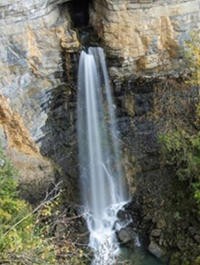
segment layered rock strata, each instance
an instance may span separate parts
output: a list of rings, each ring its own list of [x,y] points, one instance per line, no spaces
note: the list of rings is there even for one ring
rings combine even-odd
[[[63,1],[31,1],[27,0],[19,1],[18,0],[12,1],[3,0],[0,4],[0,69],[1,73],[0,86],[0,119],[1,141],[3,146],[15,165],[19,170],[21,183],[29,181],[33,185],[34,181],[41,186],[40,192],[45,193],[51,182],[54,182],[55,175],[54,168],[60,166],[47,160],[42,154],[52,158],[53,154],[49,154],[56,145],[59,140],[54,138],[54,147],[52,147],[52,140],[55,130],[60,130],[60,128],[53,128],[49,126],[48,117],[53,115],[56,118],[53,113],[58,113],[63,107],[64,102],[58,103],[53,108],[55,94],[63,94],[62,84],[66,82],[67,76],[65,73],[67,66],[69,71],[70,66],[66,62],[67,55],[79,48],[79,43],[75,32],[71,29],[68,11]],[[36,191],[32,198],[30,198],[33,202],[41,197]],[[44,138],[48,143],[48,153],[44,147]],[[29,198],[29,196],[24,190],[24,196]],[[67,88],[65,84],[65,91],[67,94]],[[67,117],[66,122],[71,118]],[[53,156],[56,156],[56,149]]]
[[[129,75],[137,73],[141,75],[162,74],[160,72],[175,73],[175,70],[183,71],[182,50],[185,41],[190,39],[190,34],[194,31],[198,31],[200,27],[200,0],[161,1],[145,0],[147,1],[120,0],[116,1],[108,0],[96,0],[94,2],[91,14],[91,22],[109,52],[111,57],[120,59],[120,66],[123,74]]]

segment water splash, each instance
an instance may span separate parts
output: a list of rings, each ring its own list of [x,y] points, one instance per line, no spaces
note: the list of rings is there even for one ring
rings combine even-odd
[[[77,110],[78,120],[77,124],[78,132],[79,156],[80,165],[81,183],[83,202],[87,213],[86,217],[88,228],[90,232],[90,240],[89,245],[94,249],[94,256],[93,265],[110,265],[114,264],[117,255],[119,251],[118,243],[115,234],[114,226],[117,221],[117,212],[121,209],[128,199],[126,184],[123,175],[121,164],[121,159],[120,148],[117,134],[117,130],[114,107],[103,49],[99,48],[89,48],[88,53],[82,51],[79,62],[78,81],[78,97]]]

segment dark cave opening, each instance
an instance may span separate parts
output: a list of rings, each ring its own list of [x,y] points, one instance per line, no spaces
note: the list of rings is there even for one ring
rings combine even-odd
[[[71,17],[74,27],[79,28],[80,28],[88,26],[89,22],[89,8],[92,3],[92,0],[72,0],[74,1],[70,2],[69,6]]]

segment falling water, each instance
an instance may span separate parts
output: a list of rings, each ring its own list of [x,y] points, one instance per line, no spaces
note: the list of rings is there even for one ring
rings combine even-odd
[[[115,258],[119,250],[114,228],[117,222],[117,213],[127,201],[128,197],[121,164],[120,150],[115,117],[115,107],[113,103],[105,59],[104,53],[102,48],[89,48],[87,53],[82,51],[79,62],[78,83],[78,101],[77,105],[78,123],[78,135],[81,182],[82,196],[85,209],[87,223],[90,233],[90,245],[94,251],[94,256],[93,265],[110,265],[114,264]]]

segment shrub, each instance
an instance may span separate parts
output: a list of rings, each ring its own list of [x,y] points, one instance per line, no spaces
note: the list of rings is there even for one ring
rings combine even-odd
[[[85,264],[86,257],[82,250],[76,247],[76,245],[68,241],[58,242],[55,236],[52,232],[52,227],[55,227],[55,223],[50,223],[59,221],[56,219],[59,214],[58,208],[60,203],[58,194],[51,197],[44,201],[34,209],[25,201],[19,198],[17,188],[17,173],[0,149],[0,232],[0,264],[25,265],[48,265],[68,264],[72,265],[79,264]],[[60,257],[60,252],[62,255],[62,260]]]
[[[164,159],[165,163],[169,165],[173,165],[175,167],[177,176],[179,181],[187,181],[192,190],[193,196],[200,210],[200,103],[197,103],[196,110],[194,114],[193,131],[185,126],[180,127],[176,122],[176,129],[171,130],[164,134],[160,135],[161,149]],[[190,85],[199,87],[200,85],[200,32],[196,32],[191,35],[191,40],[186,43],[186,49],[185,56],[187,63],[188,68],[191,73],[191,77],[188,82]]]
[[[176,174],[179,181],[184,181],[188,183],[192,191],[195,200],[200,210],[200,150],[200,132],[195,132],[197,133],[192,134],[188,132],[182,128],[177,128],[176,130],[170,131],[164,134],[160,135],[161,151],[164,163],[175,168]]]

